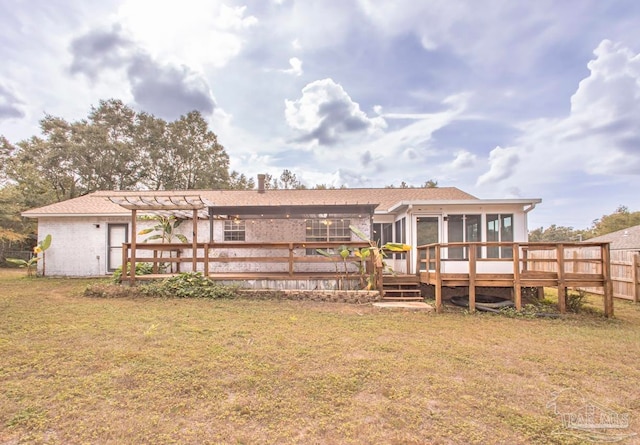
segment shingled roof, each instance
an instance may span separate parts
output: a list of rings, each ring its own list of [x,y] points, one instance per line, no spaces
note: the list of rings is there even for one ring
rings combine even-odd
[[[609,242],[611,250],[640,250],[640,225],[635,226],[607,234],[587,240],[587,242]]]
[[[418,201],[422,202],[435,201],[475,201],[477,198],[454,187],[438,187],[436,188],[366,188],[318,190],[314,189],[298,190],[267,190],[261,193],[256,190],[199,190],[177,191],[100,191],[72,199],[23,212],[24,217],[57,216],[116,216],[129,214],[128,210],[110,201],[108,197],[129,196],[139,196],[144,197],[198,195],[206,202],[219,206],[271,206],[294,205],[327,205],[378,204],[377,211],[386,211],[403,201]]]

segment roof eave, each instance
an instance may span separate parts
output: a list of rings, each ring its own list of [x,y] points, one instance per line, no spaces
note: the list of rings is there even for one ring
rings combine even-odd
[[[116,217],[129,216],[132,214],[129,212],[113,213],[35,213],[23,212],[21,215],[28,218],[58,217]]]
[[[385,212],[379,212],[382,213],[391,213],[403,207],[421,205],[434,205],[438,206],[461,205],[471,205],[475,206],[484,205],[529,205],[538,204],[543,201],[539,198],[531,198],[529,199],[475,199],[453,200],[404,200],[395,204]]]

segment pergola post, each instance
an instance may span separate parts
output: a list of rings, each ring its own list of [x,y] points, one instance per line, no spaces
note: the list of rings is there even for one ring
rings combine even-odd
[[[131,240],[131,251],[130,272],[129,270],[130,276],[130,285],[135,285],[135,276],[136,266],[135,262],[136,254],[136,249],[137,227],[136,221],[137,219],[137,213],[136,209],[132,209]]]
[[[193,209],[193,219],[192,242],[192,272],[196,272],[197,266],[197,242],[198,228],[197,230],[198,222],[198,209]]]

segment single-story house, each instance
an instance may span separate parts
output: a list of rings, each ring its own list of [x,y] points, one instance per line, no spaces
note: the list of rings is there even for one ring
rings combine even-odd
[[[377,243],[396,242],[411,245],[411,251],[405,254],[394,254],[389,260],[397,272],[415,274],[420,266],[416,261],[417,246],[434,243],[471,242],[526,242],[528,238],[527,215],[541,199],[479,199],[454,187],[416,188],[294,189],[264,189],[264,177],[259,176],[258,188],[253,190],[121,191],[100,191],[65,201],[26,211],[23,216],[38,219],[38,235],[40,239],[49,234],[53,237],[51,246],[46,252],[46,275],[77,276],[97,276],[110,274],[122,264],[123,243],[135,242],[141,247],[149,234],[140,235],[140,230],[154,225],[154,221],[145,220],[141,215],[164,214],[197,221],[183,224],[177,229],[192,243],[219,243],[213,257],[227,257],[227,261],[216,264],[217,270],[258,271],[268,266],[264,261],[253,262],[245,260],[235,263],[228,259],[237,255],[236,249],[220,249],[227,244],[235,248],[241,243],[275,243],[311,243],[361,241],[349,227],[354,226]],[[510,251],[496,247],[484,247],[477,252],[481,258],[500,258],[510,255]],[[450,247],[447,253],[448,258],[465,258],[467,249]],[[334,266],[311,261],[300,266],[305,271]],[[316,249],[306,247],[297,253],[310,257],[317,256]],[[193,262],[193,266],[201,270],[205,265]],[[190,264],[182,264],[182,271],[190,270]],[[262,250],[261,258],[270,256]]]

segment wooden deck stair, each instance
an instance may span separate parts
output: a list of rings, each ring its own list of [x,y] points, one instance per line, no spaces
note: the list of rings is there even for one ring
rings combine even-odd
[[[421,295],[420,283],[418,275],[385,275],[383,279],[384,296],[383,296],[382,301],[421,301],[425,299]]]

